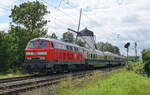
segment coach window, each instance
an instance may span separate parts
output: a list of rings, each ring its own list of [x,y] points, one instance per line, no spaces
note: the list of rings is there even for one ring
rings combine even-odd
[[[74,51],[76,51],[76,47],[74,47]]]
[[[91,55],[91,60],[92,58],[92,53]]]
[[[83,52],[81,48],[79,48],[79,52],[83,53],[81,52]]]
[[[73,47],[71,45],[70,48],[71,52],[73,49]]]
[[[68,45],[66,46],[67,50],[69,50],[69,46]]]
[[[76,46],[76,51],[78,51],[78,48]]]
[[[93,54],[93,59],[95,59],[95,54]]]
[[[76,49],[77,53],[78,51],[78,46]]]
[[[54,48],[54,45],[52,41],[51,44],[51,48]]]
[[[84,53],[84,50],[82,48],[82,53]]]

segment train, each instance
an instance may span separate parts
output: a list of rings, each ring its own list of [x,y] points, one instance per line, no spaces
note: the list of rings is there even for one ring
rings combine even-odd
[[[69,43],[54,39],[48,38],[35,38],[31,40],[30,40],[25,49],[25,60],[24,67],[27,72],[33,74],[40,74],[38,73],[44,74],[48,74],[56,72],[74,71],[79,70],[92,69],[96,67],[108,66],[113,65],[124,64],[125,60],[126,59],[122,56],[117,55],[110,52],[104,52],[94,49],[89,49],[79,46],[78,45]]]

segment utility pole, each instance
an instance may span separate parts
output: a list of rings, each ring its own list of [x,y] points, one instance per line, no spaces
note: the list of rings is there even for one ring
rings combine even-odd
[[[135,41],[135,62],[137,59],[137,43]]]
[[[128,41],[124,46],[127,50],[127,64],[128,62],[128,55],[130,43]]]
[[[127,60],[126,67],[129,71],[130,69],[128,62],[128,55],[130,43],[128,41],[124,46],[127,50]]]
[[[128,56],[129,48],[127,48],[127,60],[128,60]],[[128,62],[129,61],[127,61],[127,62]]]

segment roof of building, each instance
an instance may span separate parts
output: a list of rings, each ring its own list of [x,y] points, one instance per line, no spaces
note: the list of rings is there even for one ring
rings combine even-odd
[[[90,29],[89,31],[86,27],[85,29],[81,30],[78,35],[79,36],[94,36],[94,34]]]

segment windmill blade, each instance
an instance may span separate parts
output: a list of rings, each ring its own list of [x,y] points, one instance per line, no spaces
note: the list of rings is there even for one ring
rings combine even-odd
[[[78,32],[72,29],[68,28],[68,30],[73,32],[78,33]]]
[[[78,28],[77,32],[79,32],[80,28],[81,17],[82,11],[82,7],[80,10],[80,14],[79,19]]]
[[[76,40],[77,42],[78,34],[79,36],[80,32],[78,32],[72,29],[68,28],[68,31],[71,31],[77,34],[76,36]]]

